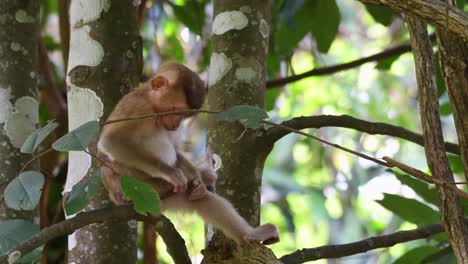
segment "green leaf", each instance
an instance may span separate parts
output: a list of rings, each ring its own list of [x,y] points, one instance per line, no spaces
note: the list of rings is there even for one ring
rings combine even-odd
[[[463,173],[464,169],[463,168],[463,162],[460,156],[457,155],[449,154],[448,157],[449,162],[454,173],[464,174]]]
[[[281,11],[278,16],[279,23],[276,32],[274,32],[275,42],[277,47],[278,55],[283,56],[291,55],[293,51],[308,32],[310,32],[312,24],[311,17],[311,13],[315,7],[315,1],[308,1],[292,0],[290,1],[286,1]],[[295,30],[291,30],[292,27]]]
[[[93,138],[98,133],[99,129],[99,123],[96,121],[91,121],[84,124],[72,131],[68,133],[56,141],[52,146],[55,150],[60,151],[84,151],[89,144]]]
[[[428,206],[416,200],[403,197],[397,195],[389,194],[384,194],[384,199],[377,202],[385,208],[391,211],[400,217],[405,220],[413,223],[419,226],[424,225],[432,224],[440,222],[440,214],[436,211]]]
[[[18,262],[21,264],[25,264],[38,263],[37,261],[39,260],[42,254],[43,246],[40,246],[27,254],[20,258]]]
[[[449,102],[447,102],[440,105],[440,114],[443,116],[451,115],[453,112],[451,105],[451,103]]]
[[[47,136],[58,127],[59,123],[51,121],[53,122],[50,122],[45,126],[41,128],[37,129],[31,134],[30,134],[26,140],[23,144],[20,151],[23,153],[27,153],[32,154]]]
[[[438,96],[441,97],[447,90],[445,85],[445,81],[443,76],[440,64],[439,54],[438,50],[435,54],[435,61],[436,79],[438,92]]]
[[[155,190],[151,186],[144,182],[135,178],[127,176],[121,176],[121,182],[122,190],[126,198],[133,201],[135,211],[141,214],[145,215],[148,213],[152,215],[158,215],[160,212],[160,201],[159,196]]]
[[[12,209],[19,210],[33,210],[37,205],[40,199],[41,193],[42,188],[44,183],[44,176],[40,172],[36,171],[27,171],[22,173],[12,181],[8,185],[5,190],[4,195],[5,202],[8,207]]]
[[[201,32],[204,25],[205,17],[205,11],[204,13],[205,3],[203,2],[195,1],[191,0],[186,3],[182,6],[174,4],[170,2],[166,2],[171,6],[175,16],[186,26],[194,33],[201,36]]]
[[[450,245],[447,246],[441,249],[436,252],[429,255],[420,261],[420,263],[443,264],[455,264],[457,263],[455,255],[454,255]],[[445,245],[448,243],[444,243]]]
[[[264,99],[265,103],[265,108],[268,112],[269,111],[273,110],[276,103],[277,99],[281,93],[281,89],[270,89],[266,90]]]
[[[89,199],[96,193],[98,189],[101,184],[101,176],[100,171],[98,168],[93,175],[89,178],[82,181],[74,185],[71,191],[68,196],[64,207],[67,215],[72,215],[77,213],[85,207],[89,203]]]
[[[314,1],[306,1],[309,2],[316,2],[315,6],[312,10],[314,11],[310,14],[311,26],[311,31],[317,43],[318,50],[323,53],[326,53],[329,49],[338,32],[340,21],[340,13],[337,5],[335,0],[318,0]]]
[[[392,56],[378,61],[376,67],[376,69],[381,70],[389,70],[394,62],[401,56],[399,55],[397,56]]]
[[[416,192],[417,194],[427,202],[437,206],[439,206],[439,200],[437,192],[437,190],[427,183],[424,182],[405,174],[396,173],[396,172],[390,170],[397,178],[402,184],[406,185]]]
[[[218,120],[222,120],[232,122],[238,121],[242,124],[247,128],[257,129],[262,126],[261,120],[268,118],[268,114],[262,109],[256,106],[243,105],[239,105],[230,108],[216,115],[215,118]]]
[[[393,262],[393,264],[407,264],[420,263],[423,261],[422,260],[436,252],[439,251],[439,248],[432,246],[420,246],[422,247],[417,247],[410,250],[405,253]]]
[[[59,50],[61,46],[59,43],[55,42],[55,40],[49,35],[47,35],[43,37],[44,45],[45,43],[46,48],[48,51]]]
[[[377,22],[385,26],[389,26],[393,20],[396,15],[397,14],[393,12],[389,9],[381,6],[369,4],[365,5],[367,10],[376,22]]]
[[[20,219],[16,219],[14,220],[0,221],[0,256],[7,253],[14,248],[17,244],[30,238],[39,232],[39,226],[30,222]]]

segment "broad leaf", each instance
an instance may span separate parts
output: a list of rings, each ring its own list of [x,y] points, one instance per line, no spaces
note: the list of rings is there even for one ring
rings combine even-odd
[[[428,206],[416,200],[403,197],[397,195],[389,194],[384,194],[384,199],[377,202],[381,205],[387,209],[391,211],[400,217],[405,220],[413,223],[419,226],[424,225],[432,224],[440,222],[440,214],[436,211]]]
[[[405,174],[402,174],[391,171],[397,178],[402,184],[406,185],[416,192],[417,194],[427,202],[432,204],[436,206],[439,206],[439,200],[437,190],[427,183],[424,182]]]
[[[37,233],[39,232],[39,226],[30,222],[20,219],[16,219],[14,220],[0,221],[0,255],[7,253],[11,250],[18,244],[23,241],[29,239]]]
[[[36,262],[41,258],[43,247],[44,246],[40,246],[22,257],[17,261],[21,264],[25,264],[38,263],[40,262]]]
[[[422,259],[420,263],[422,263],[429,264],[427,263],[436,264],[455,264],[457,263],[455,255],[453,253],[452,249],[450,245],[447,246],[438,250],[438,251],[431,254]],[[443,243],[446,245],[449,243]]]
[[[55,150],[60,151],[84,151],[87,147],[93,138],[98,133],[99,129],[99,123],[96,121],[91,121],[84,124],[72,131],[68,133],[56,141],[52,146]]]
[[[306,1],[309,2],[316,2],[313,12],[310,16],[311,24],[311,31],[317,43],[318,50],[321,52],[326,53],[329,49],[338,32],[340,21],[340,13],[337,5],[335,0],[318,0],[314,1]]]
[[[198,35],[201,35],[201,32],[204,25],[205,17],[205,12],[204,10],[205,6],[204,2],[197,1],[188,1],[182,6],[176,5],[170,2],[166,2],[172,7],[174,14],[177,18],[179,20],[193,32]]]
[[[101,178],[100,171],[101,170],[97,169],[93,176],[78,183],[74,185],[71,191],[68,196],[64,206],[66,211],[67,215],[72,215],[79,212],[81,210],[89,203],[89,199],[96,193],[98,189],[101,184]]]
[[[8,185],[5,190],[4,195],[5,202],[8,207],[17,210],[33,210],[37,205],[40,199],[41,193],[42,188],[44,183],[44,176],[40,172],[36,171],[28,171],[22,173],[12,181]]]
[[[133,205],[135,210],[139,213],[145,215],[148,213],[152,215],[158,215],[160,212],[160,201],[159,196],[155,190],[151,186],[144,182],[135,178],[127,176],[121,176],[121,182],[122,190],[126,198],[133,201]]]
[[[29,135],[25,142],[23,144],[20,151],[23,153],[27,153],[32,154],[48,135],[57,128],[59,124],[56,122],[49,122],[47,125],[34,131],[33,133]]]
[[[389,70],[394,62],[398,59],[399,59],[400,55],[396,56],[392,56],[378,61],[376,67],[376,69],[381,70]]]
[[[452,169],[454,173],[464,174],[463,173],[463,163],[461,157],[457,155],[449,154],[448,157],[448,159],[450,163]]]
[[[368,5],[365,5],[367,10],[376,22],[377,22],[385,26],[389,26],[393,20],[396,15],[397,14],[393,12],[388,8],[384,7],[370,4],[366,4]]]
[[[268,89],[265,94],[264,100],[265,104],[265,108],[268,112],[269,111],[273,110],[276,103],[277,99],[281,93],[281,89]]]
[[[262,109],[258,107],[254,106],[243,105],[239,105],[230,108],[216,115],[216,119],[231,122],[239,121],[242,124],[247,128],[257,129],[262,126],[261,120],[268,118],[268,114]]]
[[[393,264],[403,264],[418,263],[422,263],[422,260],[436,252],[439,251],[439,248],[432,246],[420,246],[422,247],[417,247],[410,250],[405,253],[393,262]]]
[[[450,102],[446,102],[440,105],[440,114],[443,116],[451,115],[453,112],[451,105],[451,103]]]
[[[311,14],[316,5],[315,1],[289,0],[285,2],[278,16],[279,23],[275,32],[275,43],[277,47],[278,55],[283,56],[287,56],[291,55],[298,44],[311,29],[312,22],[311,19]]]

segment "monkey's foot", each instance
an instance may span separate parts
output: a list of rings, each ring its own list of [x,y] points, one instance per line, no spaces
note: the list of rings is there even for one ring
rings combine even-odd
[[[189,184],[191,185],[189,189],[189,194],[188,198],[190,201],[197,200],[202,198],[206,195],[207,191],[206,186],[200,179],[195,179]]]
[[[260,242],[265,245],[273,244],[279,242],[280,238],[279,239],[279,234],[277,229],[274,225],[270,224],[266,224],[258,227],[252,230],[252,232],[248,235],[244,237],[244,240],[247,241],[252,240]]]

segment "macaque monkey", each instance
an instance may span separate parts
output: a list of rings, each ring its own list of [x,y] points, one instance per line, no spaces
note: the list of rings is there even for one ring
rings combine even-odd
[[[206,221],[223,231],[228,236],[240,244],[253,240],[269,244],[279,241],[279,236],[275,226],[268,224],[255,228],[251,227],[238,213],[228,201],[214,193],[207,191],[206,186],[214,185],[217,177],[213,169],[211,155],[205,163],[194,165],[180,153],[179,148],[182,142],[181,135],[182,131],[180,127],[182,120],[190,116],[189,114],[171,114],[153,118],[139,119],[108,124],[103,128],[98,144],[99,156],[113,168],[102,167],[103,182],[109,192],[111,200],[115,203],[120,204],[127,202],[123,196],[120,184],[120,175],[127,175],[141,179],[150,184],[160,194],[162,210],[173,209],[178,210],[195,211]],[[185,66],[174,62],[169,62],[162,65],[158,70],[156,76],[138,87],[122,98],[110,115],[108,121],[138,116],[154,114],[171,111],[177,111],[201,108],[206,94],[205,86],[197,74],[193,72]]]

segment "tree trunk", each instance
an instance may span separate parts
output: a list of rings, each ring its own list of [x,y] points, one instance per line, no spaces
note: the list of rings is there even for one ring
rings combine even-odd
[[[37,85],[35,69],[37,56],[37,44],[39,28],[39,1],[32,0],[28,1],[6,0],[0,0],[0,7],[0,158],[0,196],[2,195],[8,183],[15,178],[22,167],[32,156],[20,153],[20,148],[28,135],[36,128],[38,121],[38,103],[35,98]],[[3,199],[0,200],[0,220],[15,218],[31,219],[36,212],[32,211],[15,212],[7,209]]]
[[[463,163],[465,177],[468,181],[468,43],[461,38],[443,29],[437,28],[436,33],[439,46],[441,67],[448,93],[451,102],[460,148],[461,155]],[[455,0],[444,1],[454,6],[456,5]]]
[[[233,106],[242,104],[263,107],[265,84],[265,60],[268,48],[269,30],[270,1],[256,0],[252,1],[248,0],[231,1],[227,0],[214,0],[213,37],[213,52],[210,63],[208,105],[211,110],[221,111]],[[211,121],[208,131],[208,143],[222,159],[222,167],[218,172],[217,190],[220,195],[228,199],[251,225],[258,226],[260,219],[260,196],[263,166],[267,153],[256,145],[256,133],[252,130],[245,131],[241,124]],[[225,258],[233,254],[233,244],[227,240],[219,231],[215,233],[204,256],[210,252],[220,254],[218,249],[221,248]],[[205,263],[221,263],[211,259],[205,259]]]
[[[138,83],[141,70],[141,39],[138,32],[135,1],[127,0],[72,0],[70,8],[70,47],[68,65],[69,70],[67,79],[68,91],[69,119],[69,129],[72,130],[84,123],[93,120],[104,121],[120,97]],[[111,221],[100,224],[94,224],[81,229],[69,236],[68,253],[69,263],[136,263],[136,221],[126,222]],[[89,155],[83,152],[70,152],[68,174],[64,192],[69,192],[74,184],[98,168]],[[85,210],[91,210],[110,205],[106,190],[102,187]],[[95,142],[90,146],[90,151],[95,153]]]
[[[409,17],[407,19],[415,61],[418,85],[421,117],[421,122],[423,128],[425,151],[429,167],[435,179],[451,184],[454,180],[447,157],[446,157],[439,112],[439,107],[437,93],[437,86],[435,80],[435,74],[434,57],[429,37],[426,29],[426,25],[415,18]],[[468,263],[468,232],[459,198],[452,190],[443,185],[438,187],[440,201],[440,209],[442,218],[442,222],[447,233],[454,253],[459,263]]]

